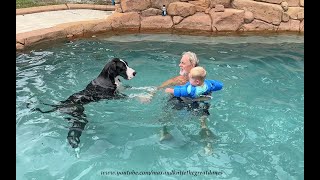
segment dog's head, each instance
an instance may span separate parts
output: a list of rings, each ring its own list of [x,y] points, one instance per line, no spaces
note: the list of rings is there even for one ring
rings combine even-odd
[[[136,74],[136,71],[133,69],[129,67],[127,62],[121,59],[117,58],[113,58],[110,62],[106,64],[103,70],[100,75],[101,75],[105,77],[114,78],[118,76],[120,76],[127,80],[129,80],[133,78]]]

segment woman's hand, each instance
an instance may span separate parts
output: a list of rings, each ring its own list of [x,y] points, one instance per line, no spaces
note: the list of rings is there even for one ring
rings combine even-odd
[[[152,95],[151,94],[147,94],[145,95],[141,95],[137,96],[137,99],[142,103],[150,103],[152,98]]]
[[[150,103],[153,97],[156,93],[158,89],[157,88],[151,91],[147,94],[137,96],[138,100],[142,103]]]

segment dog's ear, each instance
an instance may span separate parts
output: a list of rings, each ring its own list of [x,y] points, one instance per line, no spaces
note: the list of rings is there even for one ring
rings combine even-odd
[[[107,72],[108,72],[109,77],[115,77],[116,73],[115,75],[116,71],[116,62],[112,61],[109,67],[108,68]]]
[[[110,66],[110,69],[115,70],[116,70],[116,62],[114,61],[113,60]]]

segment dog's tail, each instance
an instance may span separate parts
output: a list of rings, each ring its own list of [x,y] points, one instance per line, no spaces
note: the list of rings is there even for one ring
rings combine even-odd
[[[55,107],[53,109],[46,111],[44,111],[39,108],[33,108],[29,107],[31,106],[31,103],[29,102],[27,102],[26,106],[27,108],[32,110],[33,111],[38,111],[42,113],[48,113],[56,111],[59,107],[59,105],[46,104],[46,103],[41,102],[42,104],[52,106],[50,107]]]

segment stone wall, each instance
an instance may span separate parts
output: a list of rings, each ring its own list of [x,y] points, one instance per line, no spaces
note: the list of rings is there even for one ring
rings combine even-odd
[[[114,6],[85,4],[73,4],[59,5],[47,7],[38,7],[23,9],[17,9],[15,14],[22,14],[46,11],[49,10],[74,9],[78,8],[87,9],[114,10],[116,11],[106,19],[76,22],[63,24],[50,28],[16,34],[16,50],[23,50],[28,47],[41,43],[59,39],[74,38],[84,36],[89,36],[94,34],[110,32],[112,34],[123,32],[168,32],[170,33],[181,32],[189,34],[216,34],[220,32],[228,33],[255,32],[259,33],[268,32],[289,32],[304,33],[304,0],[195,0],[191,1],[185,0],[121,0]],[[163,4],[167,7],[167,15],[162,17],[161,13]]]
[[[193,1],[185,0],[120,0],[120,4],[116,4],[116,13],[110,17],[118,30],[132,29],[139,29],[140,32],[149,31],[158,31],[161,29],[167,31],[198,32],[206,32],[210,33],[227,32],[261,31],[274,32],[283,32],[288,31],[304,33],[304,0],[191,0]],[[167,16],[161,16],[163,4],[167,9]],[[130,23],[128,20],[130,16]],[[122,20],[117,20],[119,18]]]

